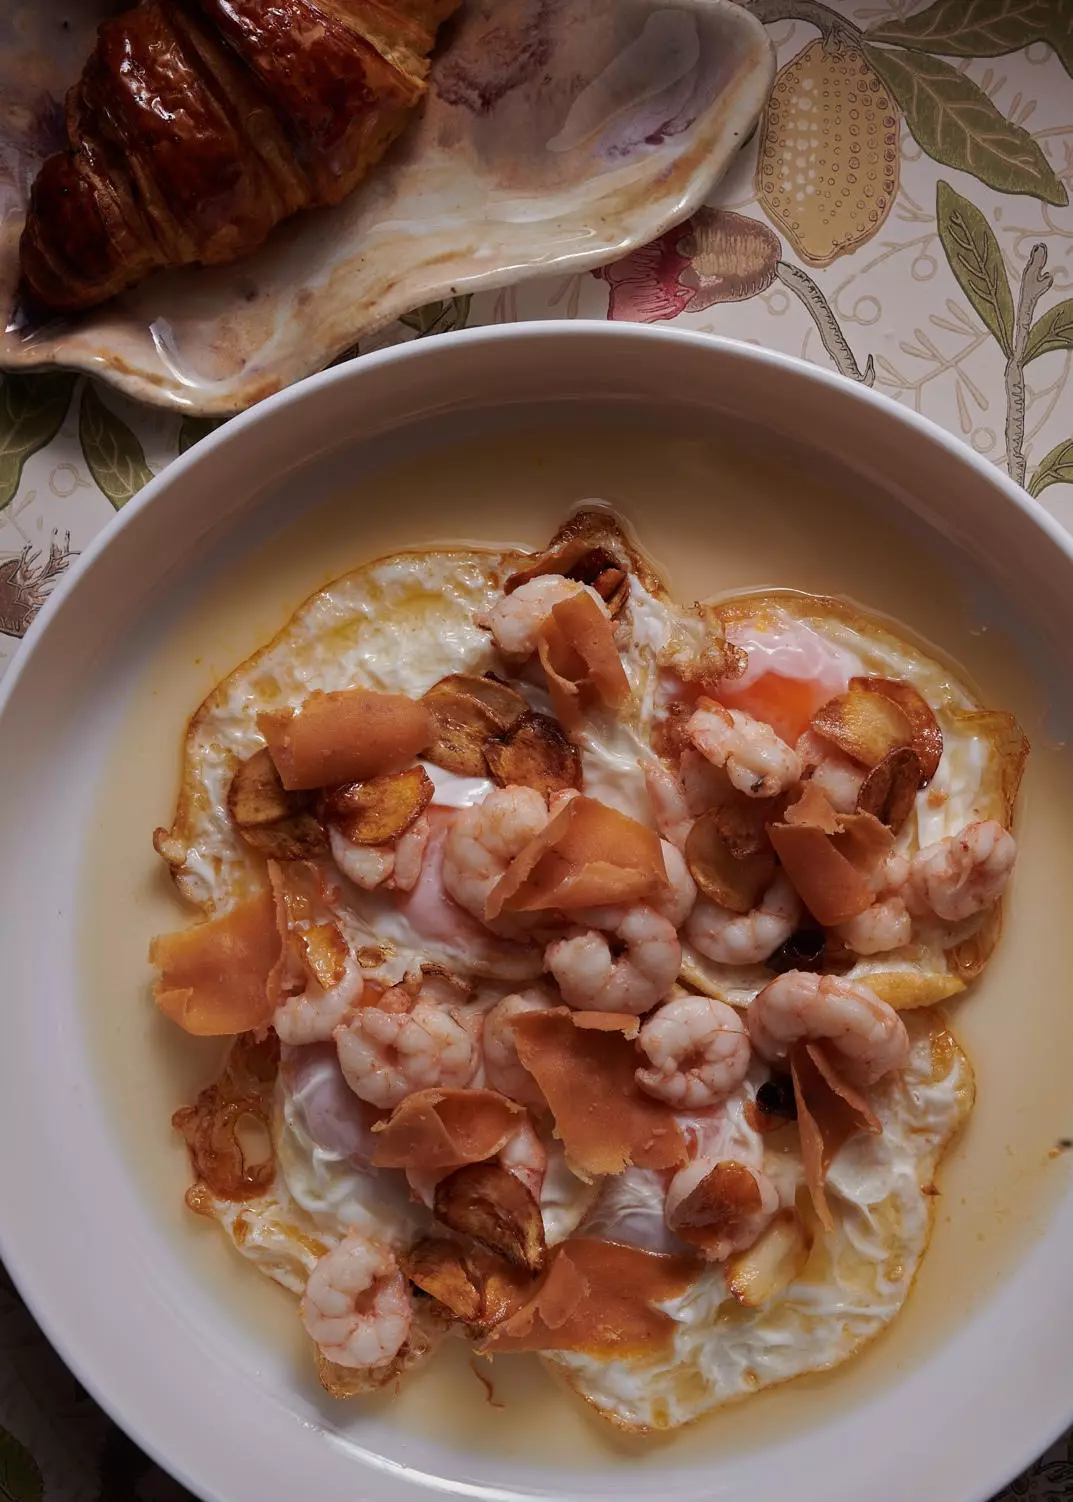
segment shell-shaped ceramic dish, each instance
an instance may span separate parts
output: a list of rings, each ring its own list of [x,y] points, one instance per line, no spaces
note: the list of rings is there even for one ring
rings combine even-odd
[[[703,201],[757,121],[775,75],[772,49],[760,22],[728,0],[470,0],[443,34],[426,103],[404,137],[350,198],[335,208],[307,213],[280,227],[260,251],[232,265],[159,274],[98,310],[34,325],[18,304],[18,247],[28,191],[41,159],[62,143],[62,98],[92,47],[95,26],[115,1],[0,0],[0,369],[74,367],[101,376],[135,397],[195,414],[226,413],[248,406],[326,364],[356,342],[418,305],[555,271],[583,271],[614,259],[662,233]]]

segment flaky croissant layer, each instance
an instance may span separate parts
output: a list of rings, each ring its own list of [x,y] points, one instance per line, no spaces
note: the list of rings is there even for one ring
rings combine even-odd
[[[425,90],[429,56],[439,26],[460,0],[144,0],[134,9],[103,22],[94,51],[66,101],[68,148],[45,160],[34,183],[20,248],[24,285],[35,301],[58,310],[78,310],[102,302],[159,268],[230,262],[257,248],[280,221],[302,209],[336,203],[348,194],[400,133]]]

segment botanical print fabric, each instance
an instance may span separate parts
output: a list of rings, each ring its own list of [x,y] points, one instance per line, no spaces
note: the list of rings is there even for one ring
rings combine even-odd
[[[744,339],[831,367],[936,420],[1022,484],[1063,524],[1073,522],[1073,0],[751,0],[778,49],[779,73],[764,120],[707,206],[656,242],[597,273],[541,282],[419,309],[362,349],[473,324],[571,316],[659,322]],[[50,373],[0,380],[0,674],[53,585],[118,508],[213,425],[141,407],[80,376]],[[48,1348],[8,1282],[0,1278],[0,1497],[15,1502],[168,1502],[186,1495],[112,1427]],[[1002,1496],[1036,1502],[1073,1498],[1073,1440],[1065,1438]]]

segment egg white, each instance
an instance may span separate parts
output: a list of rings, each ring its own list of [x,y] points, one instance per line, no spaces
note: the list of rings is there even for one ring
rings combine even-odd
[[[884,1134],[851,1139],[831,1166],[829,1181],[836,1231],[819,1241],[801,1278],[760,1310],[746,1310],[729,1295],[721,1267],[708,1267],[686,1294],[666,1307],[675,1322],[674,1352],[656,1362],[604,1362],[570,1352],[544,1358],[603,1416],[630,1429],[668,1429],[765,1386],[842,1362],[890,1321],[905,1301],[931,1229],[929,1188],[940,1155],[971,1107],[972,1073],[962,1053],[929,1013],[919,1015],[906,1076],[885,1081],[874,1095]],[[192,719],[186,740],[182,795],[165,851],[182,891],[212,916],[264,885],[263,862],[240,840],[227,812],[227,791],[236,766],[264,743],[255,723],[258,711],[298,705],[310,692],[358,686],[419,695],[447,673],[504,671],[488,635],[474,620],[494,603],[520,555],[454,549],[402,555],[356,570],[313,596],[270,644],[224,680]],[[816,652],[846,678],[857,671],[904,678],[924,693],[943,726],[946,749],[931,795],[922,793],[899,843],[908,852],[979,817],[1009,817],[994,728],[972,719],[976,700],[948,669],[873,622],[800,595],[755,602],[755,619],[744,627],[741,604],[732,607],[732,635],[753,636],[758,655],[784,672]],[[271,1192],[243,1204],[204,1200],[239,1251],[275,1280],[299,1294],[313,1265],[353,1224],[401,1248],[432,1227],[430,1214],[410,1198],[402,1173],[372,1174],[315,1140],[281,1071],[274,1124],[278,1171]],[[664,593],[633,580],[620,635],[634,701],[625,719],[595,716],[581,743],[585,791],[651,825],[642,769],[665,676],[658,661],[690,627]],[[465,965],[465,956],[431,952],[382,893],[360,894],[348,885],[334,915],[353,947],[377,943],[386,949],[382,977],[396,980],[415,958]],[[580,1184],[554,1143],[541,1207],[552,1244],[582,1224],[599,1233],[600,1217],[582,1222],[600,1188]],[[662,1241],[662,1186],[638,1174],[622,1187],[617,1223],[624,1238]],[[770,975],[758,968],[738,973],[687,952],[683,976],[696,987],[745,1005]],[[947,949],[860,960],[853,973],[961,983]],[[491,784],[430,769],[439,805],[460,807],[482,798]],[[799,1154],[764,1150],[764,1168],[793,1194],[804,1183]],[[542,689],[521,679],[515,683],[536,708],[547,708]],[[504,969],[500,995],[515,978]]]

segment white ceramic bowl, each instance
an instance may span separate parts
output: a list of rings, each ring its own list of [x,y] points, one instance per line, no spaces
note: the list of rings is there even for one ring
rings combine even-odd
[[[91,1049],[79,970],[78,918],[86,842],[108,837],[94,824],[94,788],[115,731],[115,707],[166,618],[174,595],[190,588],[209,565],[240,556],[290,511],[314,502],[357,471],[387,432],[411,445],[427,419],[477,417],[486,430],[564,402],[576,417],[606,404],[656,417],[671,399],[698,419],[761,423],[766,447],[792,442],[806,458],[837,455],[865,486],[956,555],[964,572],[1008,602],[1011,614],[1067,676],[1073,646],[1073,566],[1069,541],[1036,505],[981,458],[911,412],[835,375],[750,347],[662,329],[576,323],[497,328],[408,345],[326,372],[258,406],[181,458],[124,510],[42,612],[4,686],[0,712],[0,940],[5,1003],[0,1031],[0,1217],[3,1256],[39,1321],[79,1377],[141,1444],[204,1498],[227,1502],[315,1496],[319,1502],[393,1502],[435,1491],[466,1496],[738,1498],[889,1502],[979,1502],[1031,1460],[1073,1416],[1068,1368],[1073,1339],[1073,1199],[1058,1202],[1042,1233],[968,1317],[919,1359],[892,1373],[880,1400],[830,1408],[814,1426],[745,1451],[682,1465],[665,1445],[663,1467],[571,1470],[557,1461],[549,1434],[547,1463],[507,1463],[396,1430],[383,1410],[357,1428],[314,1397],[270,1339],[240,1322],[195,1275],[185,1236],[168,1229],[119,1151]],[[660,521],[641,518],[650,541]]]

